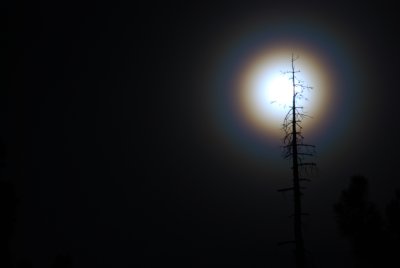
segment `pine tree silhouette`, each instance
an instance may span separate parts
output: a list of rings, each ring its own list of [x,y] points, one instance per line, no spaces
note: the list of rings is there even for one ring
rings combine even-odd
[[[60,254],[56,256],[53,263],[53,268],[68,268],[72,267],[72,257],[69,255],[62,255]]]
[[[14,229],[16,221],[16,217],[17,199],[14,184],[5,177],[3,169],[5,165],[5,161],[6,155],[5,146],[0,140],[0,266],[5,268],[12,267],[12,263],[10,243],[14,235]]]
[[[387,221],[386,227],[387,235],[387,250],[388,256],[387,258],[389,263],[398,264],[396,265],[400,266],[400,262],[398,258],[398,255],[400,251],[400,189],[398,189],[395,194],[395,197],[386,207],[385,213]]]
[[[349,240],[353,248],[353,253],[356,260],[356,267],[399,267],[400,263],[397,256],[399,252],[400,214],[400,192],[397,191],[395,199],[390,202],[386,208],[386,219],[379,212],[373,203],[369,201],[368,188],[368,182],[366,178],[362,176],[352,176],[348,190],[342,191],[339,202],[334,205],[334,210],[337,224],[342,235]]]

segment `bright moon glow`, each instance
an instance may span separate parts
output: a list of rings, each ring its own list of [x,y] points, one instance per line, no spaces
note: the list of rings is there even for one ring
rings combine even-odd
[[[290,66],[290,62],[288,59],[286,63],[277,64],[276,68],[275,66],[262,65],[257,72],[255,72],[250,83],[251,98],[253,103],[253,107],[259,115],[265,118],[272,117],[281,119],[282,121],[289,108],[292,104],[293,98],[293,85],[291,77],[291,74],[286,72],[289,71]],[[309,108],[312,103],[303,100],[310,100],[312,93],[310,90],[305,90],[301,91],[299,87],[294,88],[299,95],[300,93],[303,98],[297,98],[296,103],[300,106]],[[300,73],[296,73],[296,84],[299,78],[301,82],[300,77],[304,79],[304,75],[300,75]],[[304,81],[302,85],[307,86]],[[278,70],[280,65],[282,70]],[[288,69],[284,73],[284,68]]]
[[[281,128],[284,118],[292,104],[293,92],[293,86],[291,78],[291,64],[292,48],[281,48],[274,50],[265,50],[255,54],[245,64],[238,81],[238,102],[240,109],[244,115],[245,121],[249,123],[255,131],[262,133],[266,132],[278,139],[282,135]],[[296,87],[296,93],[300,96],[296,100],[296,106],[303,107],[303,111],[315,119],[306,119],[302,122],[306,129],[312,131],[312,126],[318,125],[320,118],[325,117],[324,113],[328,111],[329,101],[330,82],[327,76],[328,71],[318,59],[307,50],[296,50],[295,56],[299,54],[299,58],[295,62],[295,70],[299,70],[300,72],[295,73],[297,83],[301,82],[303,86],[313,88],[303,90],[299,87]]]
[[[211,104],[210,114],[217,135],[221,135],[221,140],[258,155],[268,155],[276,157],[275,146],[281,143],[284,133],[282,129],[283,120],[292,105],[292,87],[290,76],[292,55],[299,58],[295,61],[295,69],[301,71],[295,76],[313,89],[303,92],[304,98],[297,101],[296,105],[304,107],[304,112],[313,118],[305,118],[302,123],[302,134],[313,143],[323,144],[329,148],[335,147],[338,140],[349,132],[355,119],[364,120],[359,111],[359,102],[355,103],[357,97],[364,85],[365,78],[364,61],[362,46],[354,36],[331,27],[323,21],[316,23],[312,20],[301,20],[287,21],[287,17],[265,18],[264,14],[239,25],[215,41],[220,44],[213,52],[213,68],[206,68],[211,83],[207,92],[207,107]]]
[[[266,92],[266,99],[269,103],[273,103],[275,102],[279,105],[290,105],[292,101],[293,91],[293,87],[291,81],[286,77],[282,76],[278,76],[272,77],[269,81],[267,80],[265,85],[264,87],[263,83],[259,86],[261,86],[260,90],[262,90]]]

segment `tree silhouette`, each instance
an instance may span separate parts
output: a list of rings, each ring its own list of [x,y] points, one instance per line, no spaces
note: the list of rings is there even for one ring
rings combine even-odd
[[[303,112],[303,107],[298,105],[297,101],[304,98],[303,93],[306,89],[310,91],[311,87],[305,85],[297,78],[296,73],[301,72],[295,68],[295,62],[298,58],[292,54],[291,63],[291,70],[285,73],[290,75],[290,79],[292,82],[293,93],[292,94],[292,106],[290,106],[283,123],[284,137],[283,141],[284,145],[284,158],[292,158],[293,187],[279,189],[280,192],[293,191],[294,207],[294,212],[293,216],[294,220],[294,241],[287,241],[295,243],[295,255],[296,267],[301,268],[305,268],[307,265],[302,227],[302,216],[307,215],[307,213],[303,213],[302,208],[302,201],[301,196],[303,196],[301,182],[311,180],[305,177],[312,171],[315,166],[315,163],[305,161],[305,157],[313,156],[315,147],[314,145],[306,144],[304,142],[304,138],[302,134],[302,128],[301,124],[304,118],[310,117]]]
[[[16,221],[17,219],[17,208],[20,202],[19,198],[17,198],[16,187],[12,180],[7,176],[5,171],[6,163],[6,146],[0,139],[0,268],[7,268],[15,267],[20,268],[32,268],[32,263],[29,259],[25,258],[13,261],[13,256],[14,254],[12,249],[11,243],[14,238]]]
[[[353,249],[353,253],[356,260],[356,267],[398,267],[399,263],[396,256],[399,248],[400,198],[400,192],[397,192],[396,197],[386,208],[386,219],[380,214],[373,203],[369,201],[368,188],[368,182],[366,178],[362,176],[352,176],[348,190],[342,191],[339,202],[334,205],[334,210],[337,224],[342,235],[351,242]]]
[[[399,264],[398,255],[400,251],[400,190],[396,190],[395,197],[386,207],[385,213],[387,221],[386,228],[387,246],[388,258],[388,262],[395,263]]]
[[[12,238],[14,234],[14,230],[16,219],[16,215],[17,199],[14,184],[6,179],[4,174],[5,160],[6,156],[6,152],[4,143],[0,140],[0,267],[12,267],[12,262],[10,244]]]
[[[14,186],[11,182],[0,181],[0,267],[11,267],[11,257],[10,242],[12,238],[14,233],[14,229],[16,214],[16,209],[17,201]]]
[[[19,262],[17,265],[17,268],[31,268],[33,267],[32,262],[28,259],[26,258],[20,261]]]
[[[64,255],[60,254],[55,257],[52,267],[55,268],[67,268],[72,267],[72,257],[69,255]]]

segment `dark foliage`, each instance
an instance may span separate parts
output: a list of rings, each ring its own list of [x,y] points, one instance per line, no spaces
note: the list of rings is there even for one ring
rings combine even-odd
[[[28,259],[24,259],[18,263],[17,268],[31,268],[33,267],[32,262]]]
[[[368,190],[368,183],[367,179],[361,176],[353,176],[347,190],[342,191],[339,202],[334,205],[334,210],[338,226],[342,235],[348,239],[352,244],[354,256],[356,260],[356,267],[398,267],[399,262],[396,258],[396,254],[400,248],[398,247],[400,224],[399,226],[400,208],[400,195],[398,192],[396,199],[391,202],[387,207],[385,217],[378,211],[373,203],[369,201]]]
[[[72,267],[72,257],[69,255],[57,255],[54,260],[52,268],[67,268]]]
[[[17,200],[16,193],[14,188],[14,184],[6,180],[4,172],[5,163],[6,155],[5,145],[0,141],[0,267],[12,267],[12,261],[10,245],[11,240],[13,237],[16,218],[16,214]]]
[[[400,265],[400,261],[399,260],[398,255],[400,251],[400,190],[397,190],[395,198],[386,206],[386,215],[387,223],[386,227],[387,237],[388,258],[389,262],[395,264]]]
[[[16,213],[16,207],[17,203],[13,184],[9,182],[0,181],[0,267],[11,267],[11,259],[10,242],[13,236],[14,230],[15,221]]]

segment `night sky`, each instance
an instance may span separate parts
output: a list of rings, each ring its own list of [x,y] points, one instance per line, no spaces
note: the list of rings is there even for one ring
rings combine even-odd
[[[306,136],[307,142],[317,145],[318,174],[305,190],[303,209],[311,214],[304,219],[305,246],[316,267],[353,267],[350,244],[340,235],[335,222],[333,207],[354,174],[361,174],[369,180],[371,199],[380,210],[394,195],[394,190],[400,187],[400,181],[397,173],[400,147],[398,135],[399,63],[398,13],[394,7],[381,1],[374,3],[343,1],[285,2],[271,1],[173,1],[140,3],[109,1],[90,4],[54,1],[49,3],[39,1],[9,5],[8,10],[8,49],[2,51],[7,64],[1,99],[2,128],[0,137],[5,151],[2,179],[14,183],[17,199],[15,231],[11,244],[13,261],[30,260],[34,267],[50,267],[56,255],[70,255],[74,267],[228,267],[293,267],[293,245],[276,246],[280,242],[293,239],[291,212],[293,207],[291,193],[282,194],[276,190],[291,185],[290,163],[281,157],[279,139],[262,142],[230,116],[226,81],[230,82],[229,74],[251,46],[237,45],[249,36],[251,44],[263,41],[252,33],[265,30],[271,40],[283,33],[293,33],[296,38],[314,38],[323,54],[336,60],[334,68],[343,74],[336,90],[340,93],[334,115],[327,117],[327,127],[317,135]]]

